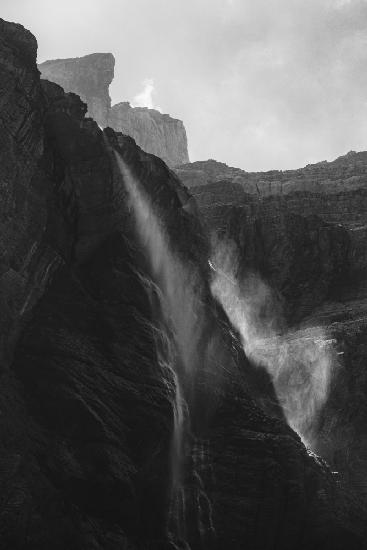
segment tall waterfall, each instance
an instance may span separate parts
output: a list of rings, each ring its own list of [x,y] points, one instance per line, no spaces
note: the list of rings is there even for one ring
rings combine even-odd
[[[164,229],[147,194],[121,158],[116,154],[117,161],[122,174],[128,195],[129,205],[133,212],[138,238],[146,254],[149,263],[151,292],[158,300],[159,305],[160,329],[157,333],[156,342],[159,361],[163,367],[168,369],[175,385],[174,410],[174,423],[171,447],[171,461],[172,491],[170,516],[168,522],[178,548],[188,548],[186,529],[185,461],[187,456],[186,446],[192,444],[193,436],[190,432],[190,413],[187,400],[192,390],[194,377],[200,361],[198,351],[204,323],[199,287],[201,283],[195,270],[186,266],[172,251]],[[197,467],[198,492],[205,493]],[[204,536],[205,526],[201,526],[201,530]],[[205,457],[201,452],[199,459]],[[200,505],[197,513],[200,517]],[[200,502],[206,500],[201,497]]]

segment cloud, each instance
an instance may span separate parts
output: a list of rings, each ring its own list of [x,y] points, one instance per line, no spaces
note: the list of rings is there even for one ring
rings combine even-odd
[[[147,107],[151,109],[155,109],[161,111],[161,110],[154,102],[153,97],[155,94],[155,87],[153,79],[145,79],[143,83],[143,90],[134,97],[131,103],[133,107]]]

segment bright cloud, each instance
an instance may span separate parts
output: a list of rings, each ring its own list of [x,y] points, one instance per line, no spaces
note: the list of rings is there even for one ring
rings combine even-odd
[[[151,109],[155,109],[161,111],[161,109],[154,103],[155,87],[153,79],[146,79],[143,83],[143,90],[135,96],[131,102],[133,107],[146,107]]]

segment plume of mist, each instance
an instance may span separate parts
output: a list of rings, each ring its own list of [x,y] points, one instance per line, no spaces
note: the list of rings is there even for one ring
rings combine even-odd
[[[153,79],[145,79],[143,83],[143,90],[134,97],[131,103],[132,107],[146,107],[151,109],[155,109],[161,111],[160,107],[154,104],[155,85]]]
[[[211,291],[224,308],[231,322],[239,332],[246,355],[253,364],[265,368],[271,377],[277,396],[289,424],[301,437],[306,445],[312,445],[312,438],[319,414],[328,396],[332,370],[336,363],[336,353],[333,346],[334,342],[323,327],[315,326],[298,329],[285,329],[278,301],[271,289],[256,273],[250,273],[239,281],[238,274],[238,253],[235,245],[229,241],[215,243],[210,263],[212,270]]]

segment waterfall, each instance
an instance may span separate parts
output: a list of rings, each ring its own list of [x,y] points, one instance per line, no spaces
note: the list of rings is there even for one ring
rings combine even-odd
[[[209,549],[213,547],[215,536],[212,505],[204,488],[208,485],[213,486],[209,441],[193,432],[193,415],[199,426],[205,415],[204,404],[195,399],[196,386],[198,373],[205,373],[205,391],[211,391],[206,385],[220,383],[221,370],[230,375],[231,358],[221,340],[220,330],[210,328],[206,308],[202,299],[202,283],[196,266],[184,263],[173,251],[164,226],[150,197],[119,155],[115,153],[127,193],[129,207],[133,215],[138,239],[147,258],[149,276],[145,281],[155,318],[155,340],[158,360],[162,368],[166,369],[174,386],[173,411],[174,415],[170,457],[171,463],[171,497],[167,520],[167,530],[173,546],[181,550],[190,550],[189,541],[194,540],[195,548]],[[237,259],[236,252],[228,243],[216,243],[209,264],[212,274],[210,287],[212,294],[222,306],[232,324],[240,335],[245,353],[252,363],[266,368],[273,381],[275,391],[289,423],[301,436],[306,444],[310,443],[313,426],[328,394],[335,354],[332,340],[322,327],[310,327],[300,330],[280,330],[279,314],[271,290],[260,277],[251,274],[243,281],[238,280],[236,268]],[[194,432],[202,433],[196,425]],[[189,514],[190,526],[186,523]]]
[[[335,346],[336,341],[330,336],[325,328],[320,326],[308,326],[296,329],[284,329],[279,306],[271,289],[260,276],[254,273],[248,273],[241,281],[238,277],[238,253],[232,241],[215,242],[210,263],[212,271],[211,292],[222,305],[233,325],[239,332],[245,353],[252,363],[265,368],[271,377],[277,397],[290,426],[299,434],[305,445],[312,448],[314,434],[319,414],[328,397],[332,373],[338,366],[338,355]]]
[[[189,447],[195,439],[191,432],[188,398],[193,390],[195,375],[200,363],[198,351],[203,330],[204,318],[202,310],[203,306],[200,297],[200,279],[195,268],[185,265],[172,251],[164,228],[149,197],[117,152],[116,157],[128,195],[129,206],[134,216],[137,234],[148,261],[151,280],[145,285],[150,287],[150,295],[158,298],[159,307],[153,306],[154,313],[160,319],[155,333],[158,359],[162,367],[169,370],[175,387],[174,404],[174,421],[171,445],[171,503],[168,520],[168,527],[175,544],[182,549],[188,549],[186,519],[185,463],[192,451]],[[197,505],[197,514],[202,515],[202,502],[210,500],[205,496],[205,489],[199,474],[195,472],[198,492],[202,493]],[[205,519],[201,518],[201,532],[205,538]],[[206,515],[211,523],[211,514]]]
[[[215,486],[215,482],[213,472],[212,462],[209,455],[209,443],[207,440],[197,439],[194,444],[193,453],[193,460],[195,466],[194,471],[197,482],[198,490],[196,494],[196,506],[198,513],[197,522],[197,526],[200,536],[201,541],[203,541],[207,548],[211,548],[211,543],[215,538],[215,532],[212,515],[212,505],[205,490],[204,476],[206,475],[205,469],[209,469],[210,481],[211,486]]]

